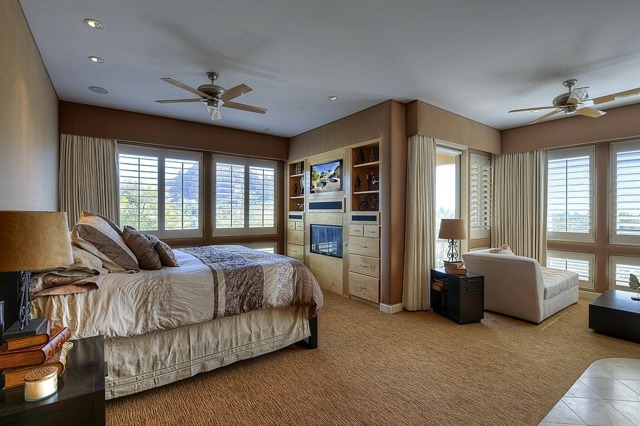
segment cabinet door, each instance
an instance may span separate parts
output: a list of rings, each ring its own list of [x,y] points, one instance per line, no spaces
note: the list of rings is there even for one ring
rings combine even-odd
[[[379,278],[379,264],[380,262],[378,258],[364,256],[351,254],[349,257],[349,271],[354,272],[372,277]]]
[[[351,272],[349,274],[349,293],[355,296],[375,303],[379,303],[379,290],[378,292],[379,283],[378,279],[355,273]]]
[[[350,252],[352,254],[356,254],[366,256],[375,257],[379,257],[379,247],[380,243],[379,239],[362,237],[351,236],[349,240]]]

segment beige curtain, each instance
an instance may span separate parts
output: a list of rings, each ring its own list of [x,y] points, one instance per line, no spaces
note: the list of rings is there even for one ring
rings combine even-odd
[[[403,298],[403,307],[409,311],[421,310],[428,310],[430,306],[430,299],[429,295],[430,269],[434,265],[435,241],[435,211],[434,207],[436,152],[436,140],[420,135],[415,135],[409,138],[408,145],[406,204],[405,248],[404,267]]]
[[[59,188],[59,209],[67,213],[70,228],[77,221],[83,209],[102,214],[119,224],[118,191],[117,140],[60,134],[60,159],[58,184]]]
[[[542,265],[546,265],[546,181],[547,151],[539,151],[496,156],[494,163],[494,221],[491,235],[493,246],[508,244],[515,254],[537,259]]]

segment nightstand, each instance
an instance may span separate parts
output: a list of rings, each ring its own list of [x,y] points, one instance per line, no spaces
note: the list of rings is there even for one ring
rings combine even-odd
[[[431,284],[430,288],[431,304],[433,311],[445,316],[455,322],[461,324],[465,324],[479,322],[484,318],[484,276],[468,272],[464,275],[448,274],[442,269],[431,269]]]
[[[39,401],[30,402],[24,401],[24,385],[6,390],[4,400],[0,400],[0,425],[105,425],[105,380],[104,345],[102,336],[96,336],[72,341],[75,345],[68,351],[65,372],[59,379],[57,392],[49,397]]]

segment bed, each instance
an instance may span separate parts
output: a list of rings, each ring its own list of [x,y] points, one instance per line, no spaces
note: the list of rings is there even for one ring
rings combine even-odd
[[[172,250],[179,266],[135,272],[102,273],[87,290],[70,294],[52,293],[33,299],[33,315],[50,319],[53,325],[67,325],[77,338],[99,335],[105,336],[105,359],[107,363],[106,398],[111,399],[157,387],[242,360],[277,350],[302,340],[311,348],[317,347],[317,313],[322,305],[322,294],[316,280],[306,266],[297,260],[240,246],[208,246]]]

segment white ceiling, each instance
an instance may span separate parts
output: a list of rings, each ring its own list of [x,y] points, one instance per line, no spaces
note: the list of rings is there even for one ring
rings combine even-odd
[[[157,104],[154,100],[194,97],[190,93],[160,80],[167,76],[193,87],[207,83],[206,70],[220,73],[217,84],[229,88],[244,82],[254,90],[234,101],[269,108],[265,115],[222,108],[222,118],[216,125],[290,137],[390,99],[406,102],[417,99],[499,129],[521,126],[546,113],[506,113],[511,109],[549,105],[555,96],[565,91],[562,81],[577,77],[579,86],[590,86],[591,98],[640,86],[640,0],[323,0],[214,0],[19,0],[59,98],[63,100],[212,124],[203,104]],[[640,102],[640,95],[603,105],[602,109]],[[94,31],[83,23],[85,18],[98,19],[106,28]],[[107,88],[110,93],[103,96],[88,90],[88,85]],[[90,54],[104,58],[104,64],[93,64],[87,58]],[[339,97],[334,103],[327,99],[331,94]]]

